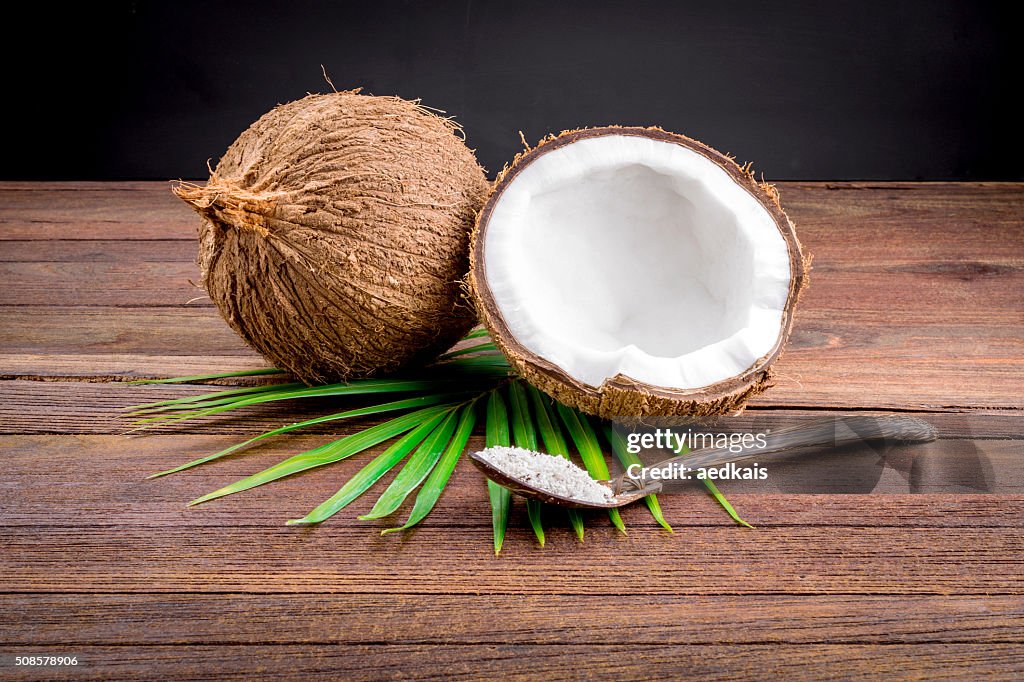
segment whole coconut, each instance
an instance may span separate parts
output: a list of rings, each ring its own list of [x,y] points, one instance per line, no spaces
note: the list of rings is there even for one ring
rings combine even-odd
[[[460,284],[468,269],[469,234],[489,188],[483,171],[462,140],[457,126],[412,102],[393,97],[364,96],[352,91],[312,96],[276,108],[259,119],[231,145],[204,186],[181,184],[173,191],[201,214],[199,263],[205,288],[233,330],[277,367],[288,370],[307,383],[346,380],[392,371],[436,355],[463,335],[476,318]]]

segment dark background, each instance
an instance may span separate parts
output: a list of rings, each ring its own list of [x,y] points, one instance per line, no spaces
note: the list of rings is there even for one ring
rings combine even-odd
[[[8,16],[4,41],[6,148],[2,177],[9,179],[157,179],[204,176],[207,158],[216,159],[245,127],[276,104],[329,88],[321,75],[321,63],[339,89],[360,86],[372,94],[397,94],[452,113],[463,123],[470,143],[492,175],[520,149],[519,130],[532,142],[551,131],[597,124],[652,124],[689,135],[753,163],[769,179],[1021,179],[1024,155],[1016,100],[1021,84],[1020,16],[1006,3],[921,1],[859,2],[561,2],[415,1],[203,3],[180,1],[161,3],[110,3],[66,12],[40,2],[19,19]]]

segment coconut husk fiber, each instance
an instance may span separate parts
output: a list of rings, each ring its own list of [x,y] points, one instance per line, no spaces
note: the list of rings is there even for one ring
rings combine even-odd
[[[353,91],[310,96],[275,108],[251,126],[228,149],[204,186],[182,183],[173,190],[201,215],[199,258],[203,285],[231,328],[273,364],[310,384],[388,373],[428,359],[452,345],[472,326],[476,316],[460,285],[468,269],[469,234],[488,191],[487,178],[453,122],[400,98],[367,96]]]

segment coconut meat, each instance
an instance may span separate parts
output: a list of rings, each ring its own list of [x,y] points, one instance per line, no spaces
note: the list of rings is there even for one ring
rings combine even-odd
[[[619,374],[653,386],[679,390],[699,389],[739,375],[773,350],[780,338],[792,274],[786,242],[771,213],[725,170],[703,155],[680,144],[634,135],[608,135],[578,140],[542,154],[519,171],[495,200],[484,237],[486,283],[510,333],[521,345],[577,381],[594,388]]]

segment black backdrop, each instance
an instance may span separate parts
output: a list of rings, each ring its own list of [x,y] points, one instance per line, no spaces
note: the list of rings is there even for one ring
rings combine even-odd
[[[998,3],[927,0],[875,2],[656,2],[412,1],[219,3],[178,0],[164,3],[102,3],[66,13],[41,2],[22,18],[7,17],[4,42],[6,139],[2,177],[9,179],[103,179],[200,177],[242,129],[275,104],[326,89],[321,63],[337,86],[413,98],[456,115],[485,166],[493,173],[520,148],[518,130],[531,142],[551,131],[596,124],[654,124],[692,136],[753,163],[770,179],[1022,179],[1024,158],[1016,96],[1021,86],[1020,17]]]

